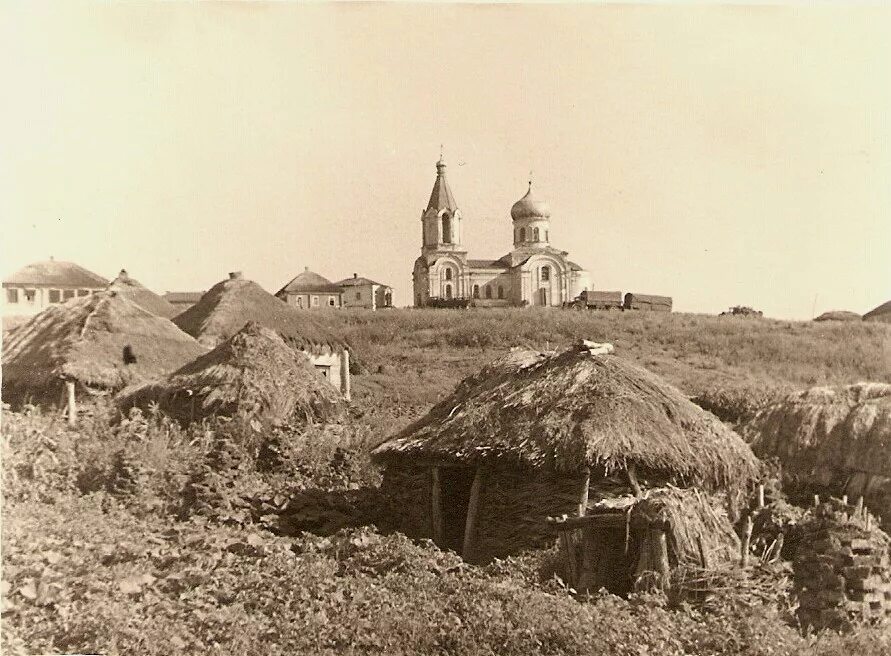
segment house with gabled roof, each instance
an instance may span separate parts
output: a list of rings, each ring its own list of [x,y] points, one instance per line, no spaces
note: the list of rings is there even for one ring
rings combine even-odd
[[[304,309],[339,308],[343,306],[343,292],[340,286],[305,267],[305,270],[294,278],[274,295],[294,308]]]
[[[3,316],[32,316],[53,305],[61,304],[72,298],[86,296],[104,289],[109,285],[109,281],[73,262],[57,261],[52,257],[48,260],[32,263],[25,266],[3,279],[3,299],[2,312]]]
[[[354,273],[352,277],[344,279],[335,283],[342,290],[342,307],[349,308],[360,308],[374,310],[381,308],[392,307],[392,288],[388,286],[365,277],[361,277]]]

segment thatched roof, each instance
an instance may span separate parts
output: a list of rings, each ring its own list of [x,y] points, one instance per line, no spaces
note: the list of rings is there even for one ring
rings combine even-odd
[[[887,323],[891,323],[891,299],[863,315],[863,321],[877,321]]]
[[[93,289],[100,289],[109,285],[107,280],[75,263],[51,259],[46,261],[36,262],[25,266],[3,279],[3,285],[24,285],[70,287]]]
[[[321,275],[309,270],[307,266],[304,271],[299,274],[290,281],[277,292],[275,296],[291,293],[317,293],[340,294],[342,291],[339,286]]]
[[[858,314],[850,311],[838,310],[824,312],[813,320],[817,322],[830,321],[860,321],[862,317]]]
[[[108,288],[128,298],[144,309],[158,316],[171,319],[178,314],[179,310],[166,300],[145,287],[140,283],[128,275],[127,271],[122,269],[119,274],[112,282]]]
[[[717,419],[689,401],[686,396],[657,376],[615,355],[595,355],[584,343],[553,355],[518,348],[461,382],[453,394],[433,407],[428,414],[377,448],[373,454],[378,461],[396,457],[458,462],[503,459],[535,467],[552,466],[559,471],[574,472],[585,466],[598,466],[609,470],[633,464],[647,470],[665,472],[669,477],[712,487],[745,485],[758,471],[758,462],[743,441]]]
[[[51,403],[58,402],[62,377],[74,379],[84,385],[111,390],[119,389],[135,380],[155,377],[176,369],[206,351],[197,342],[166,319],[156,316],[114,291],[105,291],[71,300],[61,305],[53,305],[7,334],[4,341],[2,358],[4,398],[15,402],[29,397]],[[125,348],[129,362],[125,364]]]
[[[296,310],[266,291],[255,282],[241,278],[230,278],[215,285],[194,305],[174,318],[174,323],[203,344],[212,348],[231,337],[250,321],[254,321],[279,333],[288,344],[300,350],[316,351],[328,348],[336,350],[345,347],[344,342],[311,317],[309,313]]]
[[[315,368],[305,355],[288,346],[276,332],[251,322],[226,341],[163,379],[126,390],[120,396],[118,403],[124,409],[135,406],[145,407],[151,402],[157,402],[162,410],[184,424],[213,415],[257,419],[271,425],[286,425],[329,418],[336,413],[341,396]]]
[[[860,471],[891,477],[891,385],[879,383],[860,383],[855,385],[839,387],[818,387],[789,395],[783,400],[760,411],[742,430],[755,452],[763,457],[777,457],[790,472],[806,475],[823,466],[835,470]]]

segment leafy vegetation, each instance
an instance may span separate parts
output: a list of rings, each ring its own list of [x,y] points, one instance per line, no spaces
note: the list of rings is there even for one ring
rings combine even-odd
[[[542,313],[529,311],[400,311],[324,316],[323,321],[337,322],[353,346],[358,368],[350,419],[341,424],[271,430],[236,421],[197,424],[185,429],[154,411],[119,417],[108,407],[95,406],[74,432],[56,415],[33,408],[3,415],[2,468],[4,497],[2,651],[9,654],[49,653],[167,654],[172,653],[602,654],[608,656],[706,654],[880,655],[891,652],[889,626],[860,627],[850,634],[803,634],[790,619],[788,606],[729,587],[706,607],[657,596],[575,598],[555,574],[555,550],[528,554],[480,568],[466,565],[454,555],[390,532],[376,495],[379,476],[366,457],[376,443],[414,417],[466,375],[503,348],[522,343],[546,349],[581,337],[614,342],[619,352],[664,375],[689,394],[713,394],[718,387],[743,408],[751,392],[862,379],[888,380],[880,358],[890,330],[879,324],[836,325],[635,313]]]

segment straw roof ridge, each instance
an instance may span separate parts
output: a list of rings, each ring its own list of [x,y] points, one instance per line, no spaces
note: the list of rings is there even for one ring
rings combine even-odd
[[[114,291],[105,291],[52,306],[11,331],[5,341],[2,358],[4,394],[16,398],[32,397],[53,402],[57,401],[62,378],[70,378],[84,385],[112,390],[119,389],[134,380],[150,378],[175,369],[205,351],[198,343],[166,319],[155,315]],[[136,362],[124,363],[125,348]]]
[[[470,463],[487,459],[507,459],[535,467],[551,466],[563,472],[574,472],[585,466],[599,466],[609,470],[635,464],[645,469],[664,471],[677,478],[711,487],[744,485],[758,473],[759,463],[743,440],[712,415],[690,402],[685,395],[657,376],[614,355],[592,355],[585,347],[574,347],[551,355],[518,348],[461,382],[453,394],[431,408],[429,413],[375,449],[373,456],[379,460],[402,457]]]
[[[234,335],[250,321],[254,321],[279,333],[284,340],[294,348],[311,352],[346,348],[346,343],[306,313],[295,309],[266,291],[255,282],[239,278],[221,281],[205,293],[197,303],[174,318],[174,323],[208,347],[213,348]]]
[[[789,471],[809,475],[815,468],[824,467],[835,470],[859,471],[891,477],[891,383],[862,382],[853,385],[832,387],[817,387],[791,394],[758,412],[742,429],[743,435],[750,443],[754,451],[764,457],[778,457]]]
[[[128,298],[144,309],[156,315],[166,318],[171,319],[179,313],[178,309],[161,296],[153,292],[122,270],[118,276],[111,283],[108,287],[109,290],[114,291]]]
[[[123,408],[147,406],[151,402],[157,402],[163,411],[185,423],[211,416],[240,416],[259,419],[273,425],[284,425],[329,419],[339,412],[340,394],[315,368],[306,355],[293,349],[275,331],[250,321],[241,330],[209,352],[186,364],[164,379],[129,388],[119,395],[118,403]]]

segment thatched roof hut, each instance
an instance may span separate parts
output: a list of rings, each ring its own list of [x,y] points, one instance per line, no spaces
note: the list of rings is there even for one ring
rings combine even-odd
[[[625,593],[637,588],[662,584],[671,569],[681,566],[707,568],[724,565],[738,559],[740,552],[740,542],[719,499],[695,489],[684,489],[669,486],[645,491],[639,496],[627,496],[606,500],[593,506],[587,516],[550,518],[549,522],[560,536],[566,568],[564,581],[579,592],[599,590],[602,586],[615,593]]]
[[[344,341],[306,313],[296,310],[267,292],[255,282],[243,278],[236,272],[227,279],[216,284],[201,297],[200,301],[174,318],[174,323],[201,343],[212,348],[230,338],[250,321],[254,321],[279,333],[288,344],[302,351],[338,350],[347,347]]]
[[[891,323],[891,299],[890,301],[885,302],[863,315],[863,321],[874,321],[887,323]]]
[[[342,397],[315,368],[304,354],[288,346],[277,333],[252,321],[226,341],[159,381],[151,382],[123,392],[117,402],[124,410],[136,406],[146,408],[150,402],[157,402],[162,410],[184,424],[211,416],[239,417],[259,420],[268,425],[291,425],[329,419],[335,415]]]
[[[758,412],[752,420],[742,427],[743,434],[757,454],[766,458],[778,458],[787,474],[809,484],[829,487],[835,494],[866,495],[891,479],[891,385],[879,383],[861,383],[842,387],[819,387],[792,394]]]
[[[738,436],[659,377],[608,352],[612,349],[585,343],[551,355],[518,348],[460,383],[453,394],[432,408],[428,414],[376,448],[372,458],[385,465],[384,486],[396,500],[393,510],[406,516],[407,532],[432,535],[437,543],[483,560],[543,544],[548,538],[543,518],[565,514],[585,514],[590,500],[627,493],[639,495],[644,489],[672,484],[718,490],[740,490],[760,472],[756,457]],[[428,520],[430,504],[440,504],[443,510]],[[425,513],[411,512],[420,505]]]
[[[831,311],[825,312],[813,319],[815,322],[836,321],[859,321],[863,318],[855,312],[840,310]]]
[[[173,305],[163,298],[156,294],[128,275],[127,271],[122,269],[119,274],[109,285],[108,289],[128,298],[144,309],[161,317],[171,319],[180,312]]]
[[[50,307],[8,333],[4,341],[2,359],[4,400],[15,403],[31,400],[54,405],[62,400],[63,380],[74,381],[84,389],[114,391],[138,380],[156,377],[176,369],[206,351],[194,339],[180,330],[168,320],[154,315],[115,291],[105,291]]]

